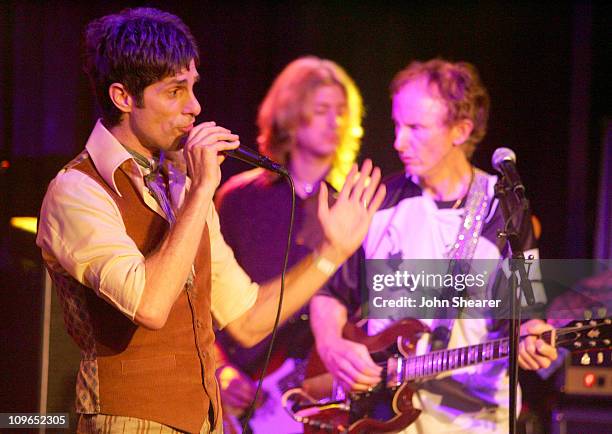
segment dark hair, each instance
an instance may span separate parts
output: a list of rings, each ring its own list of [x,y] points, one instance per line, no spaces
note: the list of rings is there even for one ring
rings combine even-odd
[[[89,23],[85,30],[84,67],[96,96],[106,127],[114,126],[120,121],[122,113],[111,100],[108,93],[109,86],[113,83],[121,83],[135,99],[137,105],[142,106],[144,89],[151,84],[175,74],[188,67],[192,58],[197,64],[199,60],[197,43],[186,25],[175,15],[153,8],[125,9],[119,13],[105,16]]]
[[[473,129],[469,137],[462,147],[468,158],[472,156],[477,144],[483,139],[486,134],[490,102],[489,94],[482,83],[477,69],[471,64],[467,62],[451,62],[438,58],[424,62],[414,61],[396,75],[391,84],[391,96],[396,95],[407,82],[424,76],[430,85],[434,85],[441,99],[447,104],[447,115],[446,124],[451,125],[460,120],[465,119],[471,120],[473,124]]]

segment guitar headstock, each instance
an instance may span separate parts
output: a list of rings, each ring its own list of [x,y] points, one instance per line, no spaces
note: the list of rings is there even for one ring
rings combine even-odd
[[[608,317],[607,318],[583,320],[573,321],[566,326],[556,330],[556,345],[566,348],[572,352],[608,349],[612,349],[612,319]]]

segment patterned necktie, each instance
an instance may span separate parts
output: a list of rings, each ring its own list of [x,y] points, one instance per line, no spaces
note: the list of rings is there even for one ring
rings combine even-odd
[[[168,188],[168,183],[160,170],[163,164],[163,153],[160,154],[160,158],[153,157],[152,161],[137,152],[126,147],[125,149],[129,152],[137,163],[144,170],[144,181],[151,194],[160,206],[168,218],[171,226],[175,223],[176,218],[169,199]],[[193,288],[195,276],[195,270],[193,264],[184,287],[189,291]]]
[[[154,158],[150,160],[144,156],[133,150],[126,148],[140,167],[144,169],[144,181],[146,186],[151,194],[155,199],[162,209],[167,217],[171,225],[173,225],[175,221],[175,215],[170,202],[168,191],[168,184],[160,169],[161,169],[163,161],[163,153],[160,158]]]

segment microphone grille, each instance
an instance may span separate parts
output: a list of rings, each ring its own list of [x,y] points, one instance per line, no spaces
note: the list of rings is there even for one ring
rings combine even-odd
[[[500,171],[500,166],[503,161],[511,161],[516,164],[516,154],[511,149],[504,147],[500,147],[495,150],[492,157],[491,161],[492,165],[495,170]]]

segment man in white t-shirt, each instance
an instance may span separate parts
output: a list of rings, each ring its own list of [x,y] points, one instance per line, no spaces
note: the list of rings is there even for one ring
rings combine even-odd
[[[363,278],[364,261],[372,259],[499,259],[507,256],[507,246],[497,236],[497,230],[503,226],[502,214],[492,193],[496,178],[475,168],[470,161],[476,145],[485,136],[490,99],[474,67],[466,62],[453,63],[437,59],[426,62],[414,62],[397,74],[391,85],[393,104],[392,112],[396,136],[394,145],[406,171],[387,180],[387,197],[375,216],[361,249],[311,301],[311,323],[318,352],[325,366],[342,385],[355,391],[366,391],[380,382],[381,369],[371,358],[365,346],[345,339],[341,335],[343,327],[368,297]],[[414,396],[413,405],[423,410],[418,419],[406,429],[405,433],[507,433],[509,424],[507,358],[457,371],[424,383]],[[507,334],[507,323],[482,318],[453,320],[447,344],[449,349],[481,343]],[[539,339],[529,337],[520,343],[518,364],[525,369],[545,368],[557,357],[555,349]],[[402,316],[398,308],[393,318],[368,320],[368,334],[379,333]],[[523,324],[521,334],[537,334],[551,328],[542,321],[532,320]],[[525,252],[537,254],[531,231],[526,231],[521,239]],[[428,342],[422,338],[417,347],[417,353],[427,352]],[[541,301],[544,292],[536,291]]]

